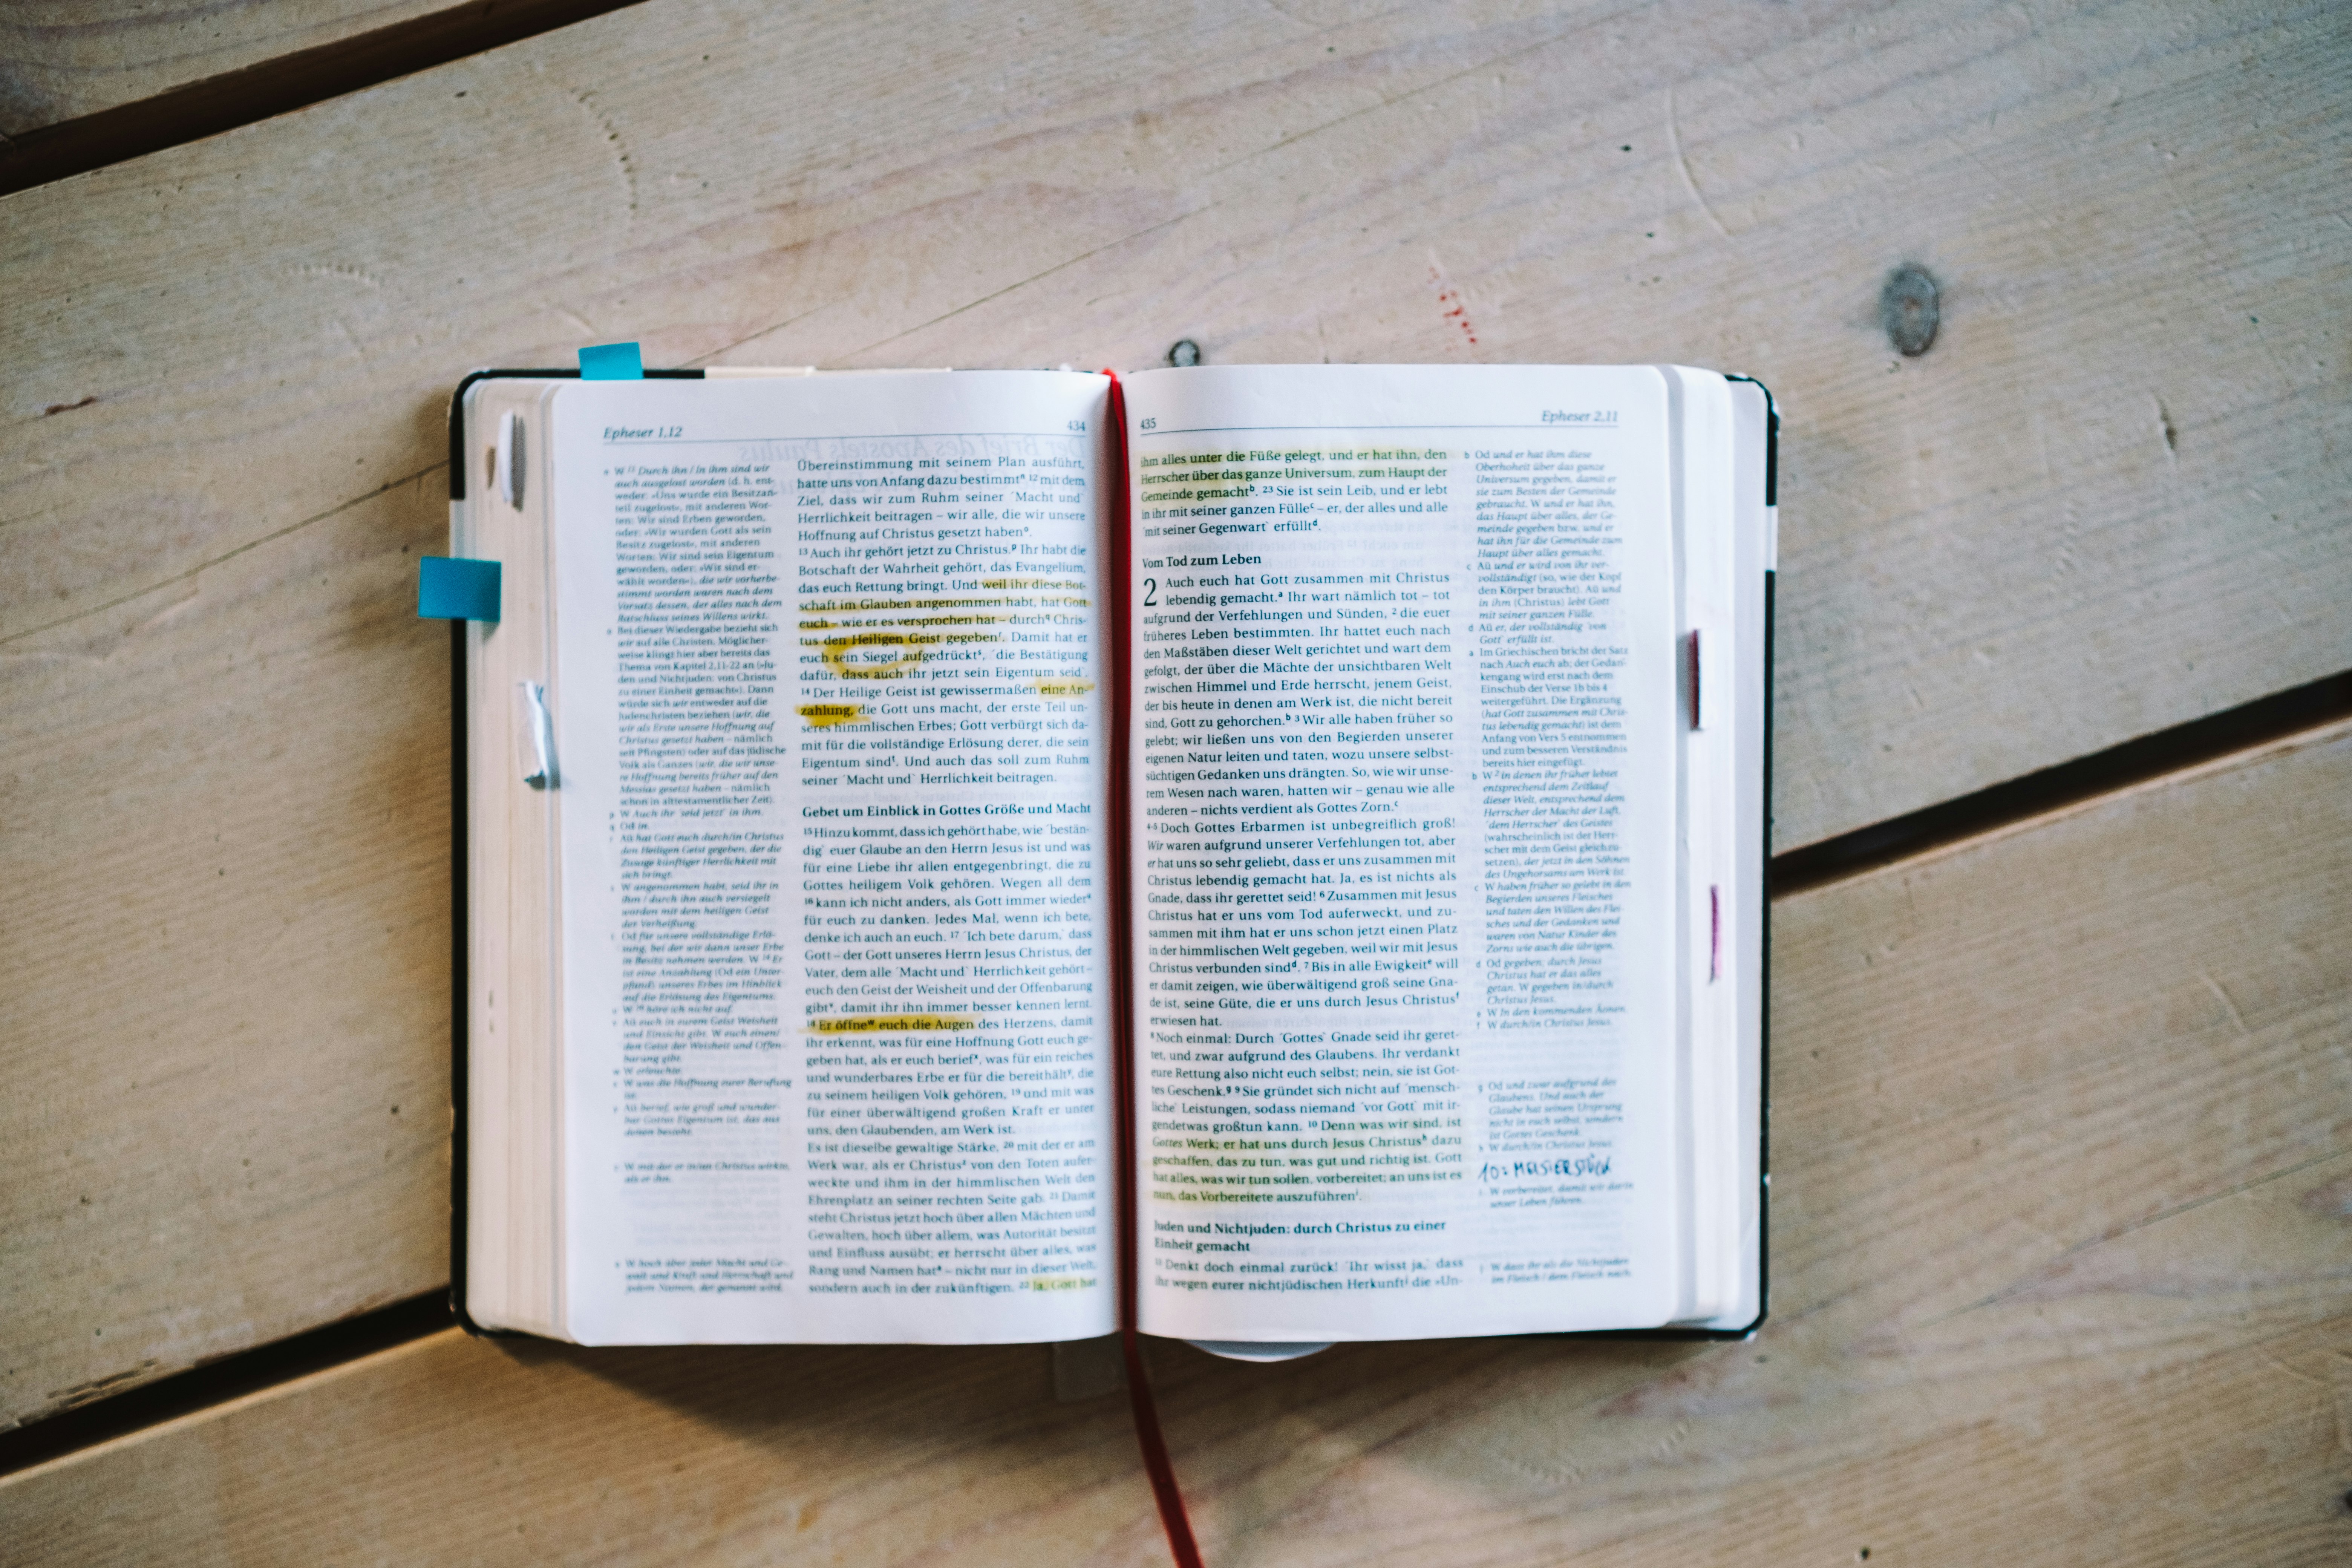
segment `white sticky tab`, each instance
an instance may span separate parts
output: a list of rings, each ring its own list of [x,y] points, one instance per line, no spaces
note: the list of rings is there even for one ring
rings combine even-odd
[[[501,417],[496,447],[493,470],[497,490],[509,506],[520,510],[523,497],[524,427],[520,413],[509,411]]]
[[[530,755],[536,764],[535,770],[524,773],[524,782],[532,787],[544,789],[553,785],[556,778],[551,717],[546,703],[543,685],[521,680],[518,685],[522,704],[524,723],[531,742]]]

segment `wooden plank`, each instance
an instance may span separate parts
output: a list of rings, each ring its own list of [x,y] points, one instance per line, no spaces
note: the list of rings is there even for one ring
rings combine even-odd
[[[420,479],[146,595],[0,651],[7,708],[0,796],[18,830],[0,836],[0,1072],[9,1086],[0,1145],[0,1224],[13,1265],[0,1289],[7,1412],[16,1415],[75,1405],[142,1379],[417,1292],[446,1278],[450,991],[447,632],[418,624],[403,584],[421,550],[446,551],[446,504]]]
[[[0,134],[15,138],[75,119],[148,100],[180,87],[433,13],[444,0],[183,0],[159,6],[141,0],[49,0],[37,6],[12,7],[0,14],[0,57],[9,63],[0,77]]]
[[[2347,369],[2329,335],[2352,283],[2335,215],[2336,168],[2351,142],[2352,23],[2338,7],[2211,14],[2137,0],[2033,27],[2001,7],[1494,16],[1453,12],[1342,26],[1202,18],[1152,43],[1108,35],[1108,12],[1041,12],[1019,37],[978,17],[916,28],[881,13],[817,17],[748,38],[746,14],[699,1],[643,7],[6,204],[22,438],[43,456],[5,492],[21,534],[1,635],[16,635],[129,592],[436,459],[430,415],[458,363],[562,360],[582,339],[639,334],[656,363],[1150,363],[1181,333],[1217,358],[1678,357],[1754,368],[1776,383],[1793,423],[1787,514],[1782,843],[1803,843],[2352,664],[2336,596]],[[1898,363],[1872,319],[1882,275],[1908,257],[1945,274],[1944,331],[1927,356]],[[268,476],[225,514],[158,505],[157,467]],[[839,85],[822,95],[772,90],[798,70]],[[1441,285],[1465,302],[1475,344],[1440,300]],[[235,252],[245,266],[192,270],[184,260]]]
[[[1,342],[11,366],[0,488],[0,744],[8,759],[6,1063],[48,1096],[0,1103],[0,1226],[31,1240],[0,1294],[0,1421],[431,1286],[441,1277],[440,1126],[407,1119],[443,1082],[442,634],[401,619],[415,553],[437,537],[441,399],[466,364],[562,362],[579,342],[640,336],[655,363],[1146,363],[1187,334],[1216,359],[1672,358],[1751,369],[1789,410],[1780,708],[1780,842],[1804,842],[2351,664],[2340,458],[2352,417],[2336,339],[2352,269],[2336,237],[2352,17],[2323,5],[2208,10],[2143,0],[2037,18],[1991,4],[1535,10],[1412,7],[1366,17],[1119,10],[1072,1],[1024,12],[816,9],[783,16],[747,0],[661,0],[194,145],[0,201]],[[1945,331],[1926,357],[1897,362],[1872,319],[1880,278],[1914,258],[1945,279]],[[194,852],[218,833],[266,848],[231,866]]]
[[[1791,900],[1780,906],[1775,1044],[1774,1318],[1752,1342],[1704,1346],[1527,1340],[1346,1347],[1284,1368],[1245,1368],[1160,1344],[1161,1407],[1211,1562],[1470,1563],[1926,1561],[2320,1563],[2342,1557],[2342,1417],[2352,1400],[2352,726],[2312,742]],[[591,1352],[448,1334],[0,1482],[19,1548],[45,1562],[595,1561],[1151,1562],[1162,1560],[1120,1399],[1055,1405],[1042,1349]]]

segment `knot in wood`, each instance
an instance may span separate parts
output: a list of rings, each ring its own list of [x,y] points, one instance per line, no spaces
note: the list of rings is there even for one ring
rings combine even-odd
[[[1901,355],[1913,358],[1925,353],[1936,340],[1939,320],[1939,293],[1937,282],[1927,269],[1915,263],[1906,263],[1890,273],[1883,287],[1879,303],[1881,322],[1892,344]]]

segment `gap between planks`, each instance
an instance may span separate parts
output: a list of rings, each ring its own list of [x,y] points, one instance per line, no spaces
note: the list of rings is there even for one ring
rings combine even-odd
[[[643,0],[469,0],[467,4],[289,53],[163,90],[152,96],[0,139],[0,197],[235,130],[640,4]]]
[[[2221,774],[2252,766],[2297,751],[2323,746],[2352,733],[2352,716],[2347,716],[2181,766],[2177,770],[2133,781],[2097,794],[2074,798],[1953,837],[1939,837],[1891,858],[1847,868],[1771,894],[1773,903],[1801,898],[1862,878],[1894,870],[1918,868],[2133,798],[2189,785]],[[1776,863],[1790,856],[1774,857]]]

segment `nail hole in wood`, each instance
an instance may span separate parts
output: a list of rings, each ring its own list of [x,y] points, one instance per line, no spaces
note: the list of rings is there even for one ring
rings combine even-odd
[[[1174,343],[1167,353],[1167,363],[1176,367],[1189,367],[1198,365],[1201,360],[1201,353],[1196,342],[1185,338]]]
[[[1906,263],[1890,273],[1883,287],[1879,303],[1881,321],[1893,347],[1903,356],[1915,357],[1926,353],[1935,341],[1939,322],[1939,288],[1931,274],[1916,263]]]

